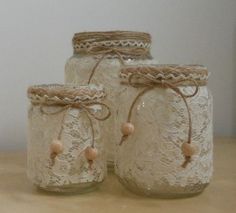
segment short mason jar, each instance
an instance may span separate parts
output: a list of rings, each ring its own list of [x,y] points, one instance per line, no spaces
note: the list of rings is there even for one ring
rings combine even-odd
[[[75,84],[96,83],[103,84],[108,94],[107,102],[111,108],[112,114],[110,118],[104,123],[104,127],[103,129],[106,136],[106,141],[107,159],[109,168],[113,169],[114,160],[115,142],[117,139],[114,135],[115,119],[117,112],[117,108],[118,104],[117,99],[121,91],[119,79],[119,72],[121,65],[126,64],[153,63],[151,59],[152,59],[150,52],[151,41],[151,37],[148,33],[125,31],[112,31],[110,32],[88,32],[76,33],[73,38],[73,44],[74,54],[67,62],[65,68],[65,82]]]
[[[107,173],[106,160],[104,156],[104,144],[103,137],[100,130],[100,120],[106,119],[109,115],[108,107],[102,103],[106,95],[102,87],[93,85],[76,87],[74,86],[53,84],[51,85],[41,85],[28,87],[28,97],[31,103],[28,113],[28,132],[27,167],[27,175],[34,185],[41,189],[58,192],[76,192],[81,193],[93,190],[103,181]]]
[[[212,96],[207,87],[208,73],[206,67],[198,65],[159,65],[128,66],[122,69],[120,74],[124,92],[118,97],[123,106],[118,109],[117,122],[121,128],[116,130],[117,134],[120,139],[120,143],[117,147],[115,171],[123,185],[132,191],[142,195],[172,198],[185,197],[195,195],[203,191],[210,181],[213,170],[213,142],[212,119]]]

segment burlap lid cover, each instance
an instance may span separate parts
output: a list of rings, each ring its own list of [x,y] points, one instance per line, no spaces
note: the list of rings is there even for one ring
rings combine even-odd
[[[45,84],[41,85],[38,85],[30,86],[27,91],[28,97],[31,101],[32,103],[37,104],[62,104],[79,103],[84,102],[97,101],[103,99],[106,95],[104,88],[100,85],[96,85],[76,86],[72,85],[54,84]]]
[[[206,85],[208,81],[209,73],[206,67],[201,65],[188,65],[166,64],[153,64],[151,65],[134,65],[126,66],[121,69],[120,74],[121,79],[126,80],[127,80],[129,76],[135,73],[136,73],[149,77],[158,81],[159,80],[164,80],[170,83],[174,83],[178,81],[183,81],[180,85],[180,86],[184,85],[189,86],[187,85],[192,85],[192,81],[194,81],[200,86]]]
[[[73,45],[88,41],[91,42],[95,42],[121,40],[132,40],[141,41],[145,43],[151,43],[151,36],[149,33],[132,31],[103,31],[105,32],[99,31],[101,32],[85,32],[75,33],[72,41],[73,43]]]
[[[137,57],[137,56],[146,58],[144,57],[150,58],[151,56],[150,52],[149,52],[151,44],[151,38],[150,34],[144,32],[126,31],[105,31],[103,32],[85,32],[75,33],[72,41],[75,54],[79,53],[80,54],[91,54],[104,53],[104,51],[111,50],[113,49],[115,51],[107,51],[111,54],[116,54],[118,51],[119,53]]]

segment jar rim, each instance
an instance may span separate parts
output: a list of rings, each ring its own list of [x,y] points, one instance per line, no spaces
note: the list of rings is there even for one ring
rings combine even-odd
[[[184,84],[187,85],[191,84],[190,80],[191,81],[195,81],[200,85],[206,85],[210,74],[207,69],[204,65],[192,64],[147,64],[149,65],[144,64],[140,64],[138,65],[128,65],[124,67],[120,70],[120,77],[123,78],[127,78],[131,75],[135,73],[150,77],[157,80],[165,80],[170,82],[185,81]],[[189,82],[186,81],[188,80]]]
[[[102,85],[93,85],[95,84],[76,86],[72,84],[42,84],[40,85],[34,85],[29,87],[27,91],[28,98],[30,99],[32,103],[48,103],[46,102],[55,103],[71,103],[86,102],[99,100],[104,98],[106,95],[105,91]]]
[[[151,67],[156,69],[171,68],[176,68],[184,70],[185,69],[193,70],[193,69],[197,71],[198,69],[198,71],[203,70],[207,71],[207,67],[201,64],[179,64],[175,63],[171,64],[161,64],[155,63],[151,63],[149,64],[145,64],[131,65],[127,65],[127,66],[123,68],[126,69],[136,69],[138,67]]]

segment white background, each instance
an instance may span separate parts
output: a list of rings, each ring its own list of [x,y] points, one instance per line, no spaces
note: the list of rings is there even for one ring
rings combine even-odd
[[[0,150],[7,149],[24,149],[26,145],[26,122],[28,101],[26,97],[26,90],[28,85],[42,83],[63,82],[65,61],[72,54],[71,39],[74,32],[97,30],[129,30],[146,31],[152,34],[153,40],[152,55],[162,63],[198,63],[206,65],[212,73],[209,86],[214,94],[214,123],[215,135],[226,136],[236,136],[236,0],[92,0],[20,0],[0,0]]]

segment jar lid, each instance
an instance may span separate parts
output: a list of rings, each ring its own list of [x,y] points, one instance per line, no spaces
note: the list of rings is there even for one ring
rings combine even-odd
[[[130,75],[135,74],[140,74],[147,77],[154,79],[160,82],[164,80],[170,83],[174,83],[179,81],[183,81],[182,85],[191,85],[191,81],[195,81],[199,86],[202,85],[206,85],[209,77],[209,73],[206,67],[201,65],[189,65],[167,64],[156,64],[146,65],[142,64],[144,65],[130,65],[122,68],[120,72],[120,77],[123,79],[128,79]]]
[[[106,95],[104,89],[101,85],[94,85],[76,86],[68,84],[65,85],[61,84],[44,84],[42,85],[38,85],[30,86],[27,91],[28,97],[32,103],[37,104],[56,104],[61,105],[77,103],[85,102],[96,101],[103,99]]]
[[[106,48],[139,48],[144,48],[148,50],[149,50],[151,43],[151,38],[150,34],[144,32],[126,31],[105,31],[103,32],[85,32],[75,33],[73,38],[72,40],[74,51],[74,53],[85,53],[92,49],[93,48],[101,47]]]

